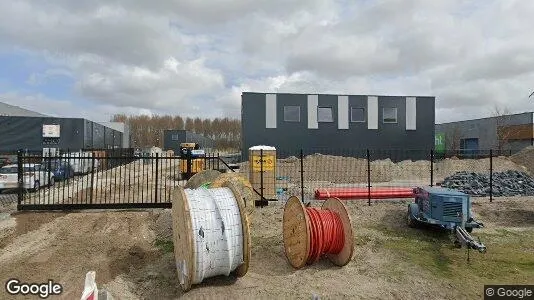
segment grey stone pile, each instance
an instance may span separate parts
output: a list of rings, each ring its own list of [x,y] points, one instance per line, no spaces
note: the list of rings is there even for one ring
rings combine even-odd
[[[492,188],[493,196],[497,197],[526,196],[534,196],[534,180],[527,173],[513,170],[502,172],[497,172],[493,173]],[[489,196],[490,192],[490,176],[491,175],[471,172],[462,171],[445,178],[441,185],[443,187],[457,190],[464,193],[474,196]]]

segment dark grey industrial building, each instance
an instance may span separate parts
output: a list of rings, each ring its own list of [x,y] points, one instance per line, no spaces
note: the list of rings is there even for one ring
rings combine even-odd
[[[123,148],[123,133],[108,127],[85,119],[74,118],[39,117],[21,116],[0,116],[0,151],[7,152],[11,152],[21,149],[39,152],[47,148],[76,151],[84,149],[102,149]]]
[[[487,150],[491,149],[509,151],[515,153],[528,146],[534,145],[534,112],[526,112],[524,113],[506,115],[454,122],[439,124],[436,125],[436,135],[442,136],[445,141],[445,148],[449,150],[461,150],[470,151]]]
[[[432,149],[434,145],[435,105],[435,97],[426,96],[422,97],[359,95],[265,93],[243,92],[242,97],[242,153],[245,160],[248,155],[248,148],[255,145],[267,145],[276,147],[281,156],[301,148],[305,150],[318,149],[334,149],[407,150],[417,150],[403,159],[420,159],[415,153]]]
[[[215,149],[215,142],[211,139],[199,134],[185,130],[164,130],[164,151],[172,150],[177,154],[180,150],[180,143],[196,143],[200,145],[201,149],[208,151]]]

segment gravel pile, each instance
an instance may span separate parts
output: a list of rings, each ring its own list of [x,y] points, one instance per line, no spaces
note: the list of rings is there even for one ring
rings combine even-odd
[[[506,196],[504,197],[519,196],[534,196],[534,180],[525,172],[510,170],[503,172],[497,172],[493,173],[493,196],[497,197]],[[444,187],[454,189],[467,194],[475,196],[488,196],[490,192],[490,178],[489,174],[485,174],[462,171],[446,178],[440,185]]]

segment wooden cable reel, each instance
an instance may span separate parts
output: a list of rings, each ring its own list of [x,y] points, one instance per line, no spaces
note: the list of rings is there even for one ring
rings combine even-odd
[[[297,196],[291,196],[288,200],[284,208],[283,221],[283,235],[285,254],[289,262],[294,268],[299,269],[306,265],[310,256],[312,242],[312,231],[308,214],[306,208]],[[340,217],[343,228],[343,234],[344,242],[342,250],[336,254],[326,253],[327,258],[333,263],[338,266],[344,266],[351,260],[354,250],[354,240],[350,217],[344,204],[337,198],[329,198],[323,204],[321,210],[329,210],[335,213]]]
[[[199,265],[201,264],[200,258],[204,253],[198,253],[195,242],[194,229],[193,214],[186,191],[181,187],[177,187],[174,191],[172,210],[174,252],[178,276],[181,286],[184,291],[190,290],[193,284],[197,284],[201,282],[203,278],[197,278]],[[249,222],[242,196],[238,188],[231,182],[226,182],[222,184],[222,188],[229,188],[235,199],[239,212],[239,218],[241,226],[242,238],[242,262],[230,272],[238,277],[244,276],[248,270],[251,254]],[[224,225],[222,230],[224,231]]]

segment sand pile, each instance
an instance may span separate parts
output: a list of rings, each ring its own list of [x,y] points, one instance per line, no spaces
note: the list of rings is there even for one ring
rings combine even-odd
[[[348,183],[367,183],[367,160],[358,158],[315,154],[305,157],[303,162],[304,172],[304,181],[318,181],[339,184]],[[420,180],[425,181],[430,178],[430,172],[431,166],[430,161],[423,160],[415,161],[406,160],[395,163],[388,159],[374,161],[370,163],[372,182],[389,182],[393,180]],[[489,173],[490,165],[490,158],[480,159],[463,159],[447,158],[447,159],[435,161],[433,166],[435,181],[442,180],[446,177],[462,171],[481,173]],[[295,157],[289,157],[285,159],[278,159],[276,175],[291,183],[300,183],[300,160]],[[510,170],[526,171],[526,168],[505,157],[493,157],[493,172],[502,172]],[[248,170],[248,162],[241,163],[241,170]]]
[[[528,147],[527,147],[521,151],[511,156],[510,159],[511,160],[517,164],[524,166],[526,169],[530,174],[530,175],[534,175],[534,146],[530,146]]]

